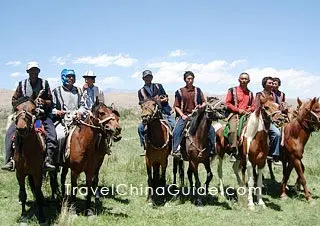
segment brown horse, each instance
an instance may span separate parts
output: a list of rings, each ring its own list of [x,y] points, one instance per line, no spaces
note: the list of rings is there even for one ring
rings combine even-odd
[[[145,101],[141,103],[141,114],[142,122],[145,126],[146,133],[145,138],[146,153],[145,157],[148,179],[148,187],[149,185],[147,200],[148,204],[153,205],[154,203],[154,193],[160,190],[156,189],[161,186],[164,192],[166,188],[166,170],[168,163],[168,157],[170,153],[171,147],[172,136],[170,127],[162,118],[162,114],[159,108],[159,103],[152,99]],[[166,201],[164,195],[164,203]]]
[[[272,101],[266,99],[261,97],[261,105],[255,109],[255,112],[251,114],[249,118],[244,136],[242,154],[242,161],[245,160],[248,171],[248,205],[249,209],[254,209],[253,196],[253,190],[257,192],[257,197],[258,205],[265,207],[265,203],[262,199],[262,174],[266,161],[269,152],[268,135],[268,131],[270,127],[270,123],[276,123],[277,124],[282,122],[286,119],[283,115],[279,109],[278,105]],[[253,169],[257,166],[258,168],[257,185],[257,189],[254,188],[254,184]],[[242,184],[245,184],[245,172],[246,171],[242,170]],[[236,171],[237,178],[239,177],[237,172]]]
[[[286,188],[289,177],[292,170],[294,167],[298,175],[298,178],[296,183],[296,187],[300,188],[300,184],[302,185],[304,190],[305,196],[308,201],[313,200],[306,185],[306,179],[304,175],[304,166],[302,162],[303,155],[305,146],[312,132],[319,130],[320,126],[320,106],[318,98],[314,97],[314,98],[305,102],[301,102],[299,98],[297,100],[299,105],[296,116],[291,122],[284,126],[283,130],[284,138],[284,146],[281,146],[281,150],[283,165],[283,177],[281,187],[281,198],[287,198],[286,192]]]
[[[34,124],[36,117],[36,106],[35,102],[27,97],[22,97],[17,102],[15,108],[15,113],[13,118],[16,126],[15,141],[14,140],[15,145],[14,158],[16,170],[16,175],[19,185],[19,199],[22,204],[22,214],[21,212],[22,222],[26,222],[27,219],[25,206],[26,204],[27,195],[25,187],[25,177],[28,176],[29,184],[32,191],[36,199],[37,205],[38,205],[39,223],[45,223],[45,218],[43,210],[43,194],[41,189],[42,183],[43,166],[45,149],[44,139],[34,130]]]
[[[187,125],[186,129],[186,133],[183,138],[180,144],[182,149],[180,149],[184,159],[185,160],[189,161],[189,166],[187,172],[190,185],[192,192],[193,190],[193,174],[195,178],[195,205],[202,206],[202,201],[199,195],[200,190],[199,189],[201,185],[198,173],[198,167],[200,163],[203,163],[207,173],[207,176],[205,184],[206,194],[210,183],[212,179],[213,175],[211,171],[209,151],[210,146],[208,137],[210,128],[213,120],[221,119],[225,117],[225,105],[220,99],[213,97],[215,98],[210,98],[206,106],[203,108],[198,109],[193,112],[190,118],[190,126]],[[183,160],[174,159],[173,165],[174,175],[174,179],[173,183],[176,184],[176,175],[178,166],[179,164],[180,185],[182,189],[184,185],[184,179]]]
[[[77,187],[77,179],[81,172],[85,172],[86,178],[86,185],[88,193],[86,200],[86,213],[91,216],[92,212],[90,207],[92,192],[90,191],[94,191],[97,199],[98,191],[97,192],[98,179],[98,174],[106,153],[110,146],[113,138],[119,140],[119,136],[121,131],[121,128],[118,123],[119,118],[119,113],[116,111],[109,108],[102,103],[96,102],[92,109],[92,115],[90,115],[83,121],[79,120],[79,124],[71,135],[70,144],[70,154],[66,164],[63,167],[61,177],[61,182],[62,194],[65,195],[65,180],[69,167],[71,170],[71,199],[74,199],[76,193],[73,189]]]

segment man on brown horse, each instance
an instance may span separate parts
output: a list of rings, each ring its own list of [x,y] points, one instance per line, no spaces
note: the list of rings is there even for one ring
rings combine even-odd
[[[235,156],[239,155],[238,154],[237,135],[237,129],[241,116],[246,115],[254,111],[254,99],[253,94],[248,88],[248,84],[250,80],[249,74],[244,72],[239,75],[239,86],[235,87],[229,88],[226,98],[226,104],[228,111],[229,109],[230,114],[228,118],[229,127],[230,129],[228,139],[231,146],[231,150],[232,152],[230,156],[230,161],[234,162],[236,161]]]
[[[142,79],[144,80],[145,84],[138,92],[139,104],[140,106],[140,103],[153,98],[160,101],[162,106],[158,106],[161,108],[162,116],[169,124],[172,130],[174,127],[174,123],[175,123],[173,118],[171,115],[172,109],[168,102],[168,96],[165,91],[162,85],[158,83],[152,83],[153,76],[151,71],[149,70],[145,70],[142,74]],[[141,122],[138,127],[138,132],[140,139],[141,146],[143,147],[143,150],[140,156],[144,156],[145,154],[145,137],[144,139],[145,131],[145,127]]]
[[[53,161],[55,153],[57,146],[57,141],[55,128],[53,123],[50,117],[50,113],[52,98],[51,92],[48,81],[38,78],[40,71],[39,62],[29,62],[27,65],[27,73],[29,74],[29,78],[19,82],[19,83],[13,95],[12,100],[12,106],[14,106],[17,100],[22,97],[30,97],[35,101],[39,108],[43,110],[42,120],[45,129],[46,141],[46,157],[44,165],[46,169],[51,170],[55,170],[55,166],[53,165]],[[14,163],[11,158],[12,154],[12,141],[16,128],[14,123],[12,123],[7,131],[5,140],[6,156],[6,163],[1,169],[10,171],[14,170]]]
[[[274,164],[277,165],[282,165],[280,161],[279,162],[280,146],[281,134],[279,128],[277,128],[275,124],[271,123],[269,131],[270,147],[270,152],[273,158]],[[256,98],[260,98],[260,96],[267,99],[272,101],[275,102],[275,95],[272,91],[273,87],[273,78],[271,77],[264,77],[262,81],[262,85],[264,89],[263,91],[259,92],[256,94]],[[256,103],[260,103],[259,101]]]
[[[186,71],[184,74],[184,79],[186,86],[181,88],[175,92],[175,98],[174,107],[179,117],[173,132],[173,150],[172,155],[180,160],[182,157],[181,153],[178,148],[182,138],[185,121],[188,120],[188,115],[192,113],[195,108],[203,108],[206,104],[204,96],[200,88],[193,86],[194,78],[194,73],[191,71]],[[209,131],[210,149],[210,156],[214,155],[215,145],[214,138],[215,140],[215,134],[213,127],[211,126]]]
[[[70,69],[63,69],[61,72],[61,76],[62,86],[59,86],[53,90],[53,103],[52,110],[53,120],[56,127],[57,138],[58,144],[58,157],[57,161],[59,164],[63,163],[63,156],[66,136],[69,134],[70,127],[73,121],[72,114],[76,114],[76,112],[80,107],[80,103],[82,92],[80,88],[74,86],[76,79],[75,71]]]

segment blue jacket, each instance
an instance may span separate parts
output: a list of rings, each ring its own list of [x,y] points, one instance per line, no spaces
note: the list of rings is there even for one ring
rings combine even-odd
[[[138,94],[139,102],[149,99],[150,99],[158,95],[159,96],[163,95],[167,97],[168,96],[165,91],[162,85],[158,83],[153,83],[151,84],[153,92],[151,95],[143,86],[139,91],[138,89]],[[162,112],[167,115],[171,115],[172,108],[171,107],[168,103],[162,103]]]

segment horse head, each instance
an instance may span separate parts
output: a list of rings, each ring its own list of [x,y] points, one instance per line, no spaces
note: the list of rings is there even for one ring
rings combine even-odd
[[[23,97],[19,99],[18,99],[14,106],[14,112],[13,120],[15,123],[17,132],[20,136],[24,137],[28,135],[29,133],[33,128],[36,117],[36,105],[34,101],[28,97]]]
[[[158,119],[162,117],[161,114],[159,107],[159,104],[158,104],[156,99],[148,99],[150,100],[143,101],[141,104],[141,115],[142,123],[145,125],[152,121],[153,120]]]
[[[262,116],[265,122],[270,123],[270,122],[274,123],[277,127],[280,127],[285,123],[289,122],[288,116],[287,115],[282,113],[283,112],[279,109],[279,105],[276,103],[270,100],[267,100],[263,101],[262,99],[262,108],[261,110]]]
[[[119,119],[120,115],[118,111],[116,110],[115,109],[114,104],[112,107],[108,107],[103,103],[99,103],[98,99],[93,106],[92,109],[92,118],[91,120],[96,124],[101,127],[104,133],[111,133],[113,137],[114,140],[117,141],[121,139],[120,132],[121,134],[121,128],[119,124]]]
[[[226,107],[225,103],[218,98],[216,97],[208,97],[207,100],[207,104],[205,110],[207,117],[211,120],[224,119],[226,114]]]
[[[307,100],[309,101],[303,102],[298,98],[297,99],[298,105],[297,116],[297,120],[305,127],[312,131],[316,131],[320,129],[320,109],[319,98],[313,97],[315,98],[311,99]]]

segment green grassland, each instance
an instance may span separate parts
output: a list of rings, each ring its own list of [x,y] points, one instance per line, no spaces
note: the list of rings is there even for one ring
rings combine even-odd
[[[268,208],[262,209],[258,207],[253,211],[248,210],[241,200],[237,201],[219,196],[212,196],[206,197],[204,207],[195,207],[188,198],[182,205],[178,200],[169,200],[169,205],[153,207],[146,205],[146,195],[135,195],[109,194],[101,199],[101,207],[98,215],[90,218],[83,215],[83,197],[79,195],[76,204],[72,208],[62,207],[49,203],[45,208],[46,215],[52,225],[149,225],[273,225],[320,225],[319,215],[320,211],[319,203],[320,189],[320,160],[319,155],[320,133],[313,133],[305,149],[304,162],[306,169],[307,184],[315,202],[315,206],[306,201],[302,192],[297,193],[290,191],[288,200],[280,200],[279,194],[282,171],[282,167],[275,167],[276,182],[271,182],[267,169],[265,169],[265,187],[262,194]],[[123,139],[112,146],[112,155],[106,157],[100,172],[100,185],[108,188],[122,184],[130,185],[138,187],[147,186],[147,179],[144,158],[138,155],[141,151],[137,131],[138,117],[127,111],[122,113],[121,123]],[[16,225],[20,217],[21,207],[18,202],[18,186],[14,173],[0,171],[0,225]],[[236,186],[236,180],[230,164],[226,157],[223,165],[225,186]],[[28,207],[31,217],[29,221],[29,225],[38,225],[33,213],[35,209],[32,204],[33,197],[28,187]],[[0,144],[1,148],[0,157],[2,166],[4,157],[4,144],[5,122],[1,120]],[[210,186],[218,187],[217,166],[217,159],[211,163],[214,176]],[[170,156],[167,174],[167,184],[172,183],[172,159]],[[49,198],[50,194],[49,181],[45,181],[43,187],[45,197]],[[205,182],[205,170],[201,164],[200,170],[201,182]],[[293,185],[297,174],[293,171],[288,185]],[[79,179],[78,184],[84,184],[85,179],[83,174]],[[67,180],[70,181],[70,173]]]

